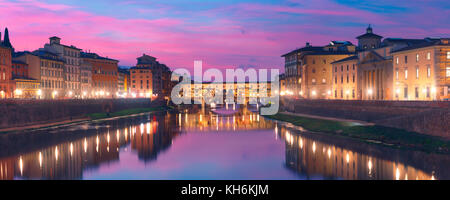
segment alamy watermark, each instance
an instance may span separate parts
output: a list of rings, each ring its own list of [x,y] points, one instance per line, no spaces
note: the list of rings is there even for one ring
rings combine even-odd
[[[243,69],[226,69],[226,76],[224,81],[223,73],[218,69],[210,68],[203,73],[202,61],[194,61],[194,80],[192,80],[190,72],[186,69],[180,67],[172,72],[172,80],[181,75],[182,81],[173,88],[171,94],[172,102],[177,105],[184,104],[197,104],[219,105],[224,104],[257,104],[262,105],[260,112],[261,115],[273,115],[277,113],[279,109],[279,69],[271,69],[268,76],[268,69],[259,69],[249,68],[244,71]]]

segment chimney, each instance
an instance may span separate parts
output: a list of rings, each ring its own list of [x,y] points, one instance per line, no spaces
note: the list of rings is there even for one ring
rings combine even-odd
[[[310,47],[310,43],[308,42],[306,42],[306,47]]]

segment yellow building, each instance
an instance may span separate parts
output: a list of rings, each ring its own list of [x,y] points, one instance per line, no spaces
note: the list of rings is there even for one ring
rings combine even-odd
[[[294,96],[302,98],[319,99],[328,99],[332,97],[332,67],[331,63],[345,58],[350,56],[354,56],[356,47],[351,42],[345,41],[331,41],[327,46],[311,46],[308,42],[304,48],[301,48],[284,55],[285,59],[285,84],[286,90],[282,92],[289,96]]]
[[[332,63],[350,56],[354,56],[353,52],[313,52],[315,53],[310,53],[304,56],[303,61],[304,61],[302,81],[303,79],[305,82],[302,86],[300,93],[304,98],[315,99],[332,99]]]
[[[393,65],[394,83],[393,87],[395,88],[394,95],[396,100],[440,100],[449,99],[450,89],[450,38],[444,39],[428,39],[428,42],[403,48],[392,52],[394,60]]]
[[[15,84],[14,97],[17,98],[24,98],[39,99],[42,94],[42,91],[38,88],[40,88],[40,84],[38,80],[33,79],[29,78],[16,78],[12,80],[16,83]]]
[[[352,100],[359,99],[358,92],[358,83],[357,79],[358,67],[357,69],[358,57],[356,56],[351,56],[332,63],[332,99],[341,99]]]

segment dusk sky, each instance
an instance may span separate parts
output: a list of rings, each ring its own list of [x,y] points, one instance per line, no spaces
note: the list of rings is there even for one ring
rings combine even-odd
[[[368,24],[372,24],[375,33],[387,37],[423,38],[428,37],[450,37],[450,0],[412,0],[408,1],[390,0],[282,0],[167,0],[163,1],[145,0],[18,0],[14,1],[0,0],[0,26],[2,34],[5,27],[9,28],[11,40],[16,51],[29,50],[31,51],[44,46],[50,36],[60,36],[63,44],[72,44],[82,49],[120,60],[119,66],[133,66],[136,62],[136,58],[144,53],[157,57],[159,61],[174,69],[179,67],[192,68],[194,60],[202,59],[205,67],[241,67],[283,68],[283,59],[279,56],[303,45],[308,41],[314,45],[325,45],[331,40],[348,40],[356,44],[355,37],[363,33]]]

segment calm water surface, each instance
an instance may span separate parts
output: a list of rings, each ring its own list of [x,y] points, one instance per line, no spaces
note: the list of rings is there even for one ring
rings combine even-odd
[[[157,179],[274,179],[278,180],[293,179],[422,179],[428,180],[439,179],[450,179],[450,156],[429,154],[421,152],[399,150],[351,140],[308,133],[288,124],[268,120],[246,109],[208,112],[166,113],[148,114],[100,122],[80,124],[70,126],[24,133],[4,134],[0,135],[0,179]]]

